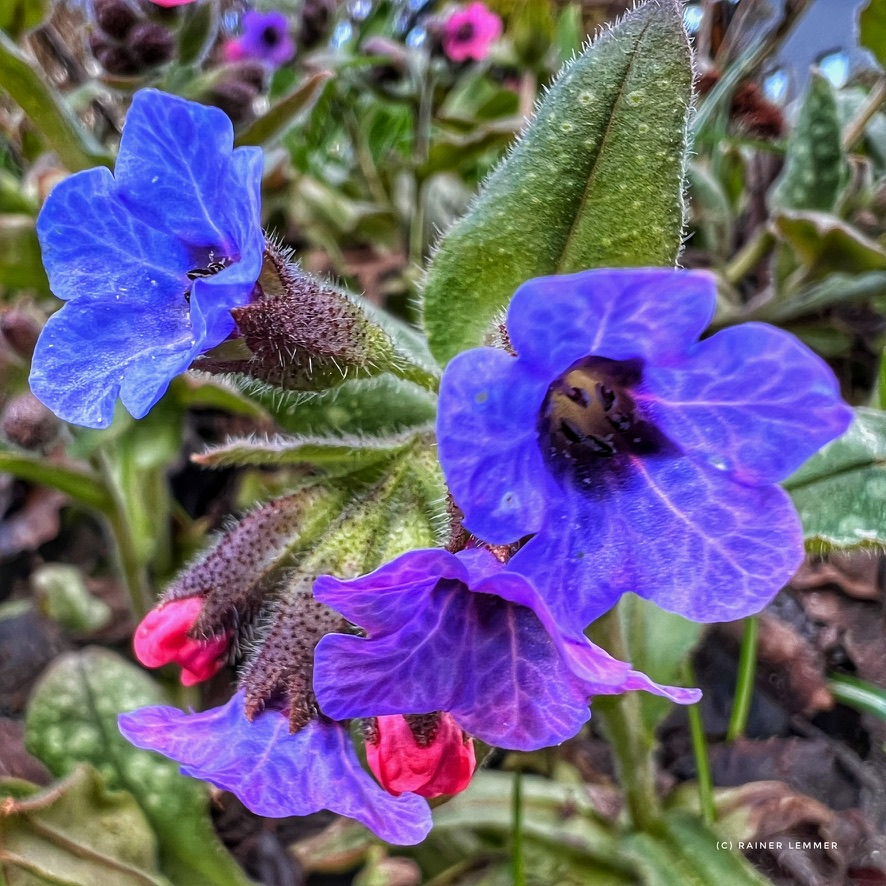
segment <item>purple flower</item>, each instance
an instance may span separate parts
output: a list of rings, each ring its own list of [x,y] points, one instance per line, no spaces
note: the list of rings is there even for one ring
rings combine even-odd
[[[531,578],[559,623],[581,629],[631,591],[696,621],[728,621],[759,611],[798,568],[804,554],[801,526],[788,496],[776,484],[847,427],[852,416],[827,365],[789,334],[757,322],[726,329],[698,343],[714,312],[715,280],[706,273],[660,269],[596,270],[529,281],[512,297],[506,324],[516,357],[489,347],[460,353],[447,367],[442,383],[438,423],[439,455],[452,492],[465,516],[465,527],[489,543],[502,544],[533,536],[508,564]]]
[[[38,217],[37,230],[52,291],[67,303],[46,324],[34,354],[30,381],[34,394],[65,421],[100,429],[110,425],[117,396],[136,419],[145,415],[163,394],[172,378],[187,369],[196,356],[225,340],[235,328],[229,309],[247,303],[260,272],[264,242],[260,219],[261,149],[233,147],[232,125],[223,112],[153,90],[136,93],[125,125],[114,174],[102,167],[71,175],[55,187]]]
[[[118,716],[120,732],[137,747],[155,751],[179,762],[183,773],[234,793],[254,814],[270,817],[304,816],[325,808],[358,820],[387,842],[405,845],[421,842],[432,827],[427,803],[414,793],[393,797],[378,786],[360,765],[345,726],[322,718],[314,719],[298,732],[290,733],[288,716],[270,708],[250,722],[244,712],[244,692],[239,692],[224,706],[192,715],[168,706],[151,706]]]
[[[292,59],[295,54],[295,46],[288,32],[286,16],[280,12],[270,12],[264,13],[252,10],[246,12],[242,19],[243,31],[241,36],[228,41],[224,47],[224,55],[227,62],[247,59],[264,62],[273,67],[277,67]]]
[[[468,60],[482,61],[488,55],[490,46],[502,35],[502,22],[500,17],[493,12],[482,2],[474,2],[464,8],[453,12],[446,21],[443,39],[444,51],[451,60],[459,63]]]
[[[576,734],[589,717],[588,701],[591,696],[643,689],[685,704],[699,700],[698,690],[662,687],[595,646],[580,633],[562,634],[534,588],[524,576],[505,570],[488,551],[475,549],[455,555],[438,549],[409,552],[367,576],[347,582],[325,575],[316,580],[313,595],[368,632],[366,638],[330,633],[318,643],[315,654],[314,689],[322,711],[338,719],[395,714],[451,713],[465,731],[492,745],[518,750],[532,750],[556,744]]]

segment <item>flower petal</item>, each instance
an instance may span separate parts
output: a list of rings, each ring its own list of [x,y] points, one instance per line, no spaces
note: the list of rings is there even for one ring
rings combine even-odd
[[[634,398],[660,429],[685,452],[722,469],[741,482],[756,485],[778,482],[791,474],[823,445],[843,433],[852,420],[852,410],[841,400],[837,382],[829,366],[794,337],[766,324],[749,323],[722,331],[697,345],[688,354],[663,364],[646,366],[642,386]]]
[[[559,624],[580,630],[614,605],[622,594],[632,591],[666,609],[700,622],[731,621],[760,611],[800,566],[804,553],[802,530],[789,496],[778,487],[750,487],[733,481],[728,475],[685,458],[632,458],[631,474],[600,472],[600,486],[590,492],[567,487],[543,531],[527,543],[508,563],[508,569],[527,575],[535,584]]]
[[[441,384],[437,429],[439,457],[455,500],[465,513],[465,527],[490,543],[509,543],[541,527],[545,511],[544,479],[547,475],[537,441],[538,414],[551,381],[522,370],[518,360],[492,348],[481,348],[459,354],[448,365]]]
[[[127,207],[143,221],[156,229],[170,232],[193,246],[219,249],[230,256],[236,247],[230,234],[220,222],[225,216],[226,205],[240,198],[225,187],[233,146],[233,127],[225,112],[152,89],[136,92],[124,126],[115,171],[122,198]]]
[[[712,320],[716,299],[715,280],[709,273],[661,268],[599,269],[569,275],[542,277],[526,282],[517,290],[510,304],[507,321],[509,335],[519,358],[541,371],[551,381],[584,356],[597,356],[617,360],[636,358],[656,358],[683,351],[696,340]]]
[[[381,789],[361,767],[344,726],[316,719],[294,735],[289,732],[288,717],[270,709],[249,722],[244,713],[244,696],[241,691],[225,705],[199,714],[187,714],[175,708],[162,706],[146,707],[119,717],[119,729],[135,746],[156,751],[179,762],[184,773],[234,793],[255,814],[271,817],[307,815],[324,808],[359,820],[387,842],[409,845],[422,841],[432,827],[428,804],[413,793],[394,798]]]
[[[425,557],[428,581],[387,588],[377,610],[372,609],[377,597],[370,576],[351,583],[328,578],[315,596],[330,605],[349,596],[349,606],[362,610],[373,624],[368,639],[331,633],[321,640],[315,652],[314,688],[321,708],[335,718],[448,711],[467,732],[491,744],[517,750],[531,750],[557,744],[574,735],[589,717],[588,696],[622,692],[629,679],[639,687],[668,694],[580,636],[563,637],[531,586],[522,575],[496,571],[474,587],[433,574],[441,551],[418,551],[409,555],[413,568]],[[410,612],[405,621],[397,611],[392,595],[398,594]],[[334,596],[328,592],[338,583]]]

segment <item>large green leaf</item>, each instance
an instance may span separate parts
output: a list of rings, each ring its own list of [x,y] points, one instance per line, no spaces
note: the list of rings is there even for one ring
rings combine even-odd
[[[886,548],[886,413],[875,409],[858,408],[854,422],[844,435],[826,446],[785,482],[803,521],[806,543],[815,549]]]
[[[131,746],[117,730],[117,714],[165,701],[157,685],[147,674],[108,650],[92,648],[59,656],[43,676],[34,691],[28,711],[26,725],[26,745],[56,776],[66,776],[84,761],[98,768],[109,788],[127,790],[135,797],[158,837],[162,870],[173,882],[195,886],[247,886],[250,882],[217,840],[208,813],[208,799],[205,785],[180,775],[175,762]]]
[[[881,67],[886,67],[886,0],[870,0],[859,16],[859,42],[874,54]]]
[[[833,209],[846,176],[846,165],[841,142],[842,134],[835,96],[829,81],[820,74],[814,72],[794,130],[789,142],[783,171],[770,195],[769,201],[771,208],[809,209],[827,211]]]
[[[132,796],[122,791],[107,792],[98,771],[82,763],[63,781],[23,797],[21,789],[14,785],[9,789],[0,781],[0,881],[13,886],[99,886],[104,883],[119,886],[173,886],[159,871],[155,837],[142,811]]]
[[[540,275],[571,272],[598,266],[673,265],[679,249],[683,222],[683,171],[686,137],[686,115],[691,89],[690,53],[678,5],[670,0],[652,0],[626,16],[619,24],[604,33],[565,70],[543,100],[527,133],[485,184],[472,210],[445,235],[431,264],[424,289],[424,317],[434,355],[443,363],[462,350],[482,343],[487,330],[521,282]]]

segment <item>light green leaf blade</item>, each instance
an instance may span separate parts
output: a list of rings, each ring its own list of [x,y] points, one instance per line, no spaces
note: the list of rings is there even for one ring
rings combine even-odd
[[[846,178],[846,163],[842,146],[842,133],[835,95],[829,81],[816,71],[811,78],[810,85],[788,145],[784,168],[771,193],[769,201],[771,209],[806,209],[827,211],[833,209]]]
[[[158,870],[156,839],[142,811],[131,795],[122,791],[108,792],[98,772],[90,765],[80,764],[62,781],[21,798],[21,791],[8,792],[4,784],[0,783],[0,882],[4,873],[9,886],[41,886],[46,883],[70,886],[93,886],[112,883],[116,886],[173,886]]]
[[[861,45],[872,52],[881,67],[886,68],[886,0],[870,0],[859,16],[859,41]]]
[[[784,483],[802,519],[807,546],[815,550],[863,548],[886,549],[886,413],[874,409],[857,408],[855,421],[844,435],[826,446]]]
[[[88,762],[98,769],[110,789],[125,789],[135,797],[159,839],[162,869],[173,882],[199,886],[250,886],[250,881],[218,841],[208,815],[206,786],[179,774],[177,763],[131,746],[118,731],[116,720],[118,713],[165,701],[157,685],[147,674],[111,652],[97,647],[59,656],[42,677],[32,695],[26,722],[26,746],[57,776],[69,775],[79,763]]]
[[[683,221],[683,170],[686,140],[686,117],[691,95],[690,53],[678,6],[669,0],[652,0],[627,15],[618,25],[606,32],[566,69],[543,100],[527,133],[485,184],[472,210],[445,235],[434,257],[424,287],[424,319],[433,353],[443,364],[461,350],[481,344],[491,322],[499,315],[520,283],[532,277],[605,266],[672,265],[679,251]]]

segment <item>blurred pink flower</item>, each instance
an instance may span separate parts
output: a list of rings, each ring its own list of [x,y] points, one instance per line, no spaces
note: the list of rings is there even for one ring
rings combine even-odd
[[[156,5],[165,8],[172,8],[192,3],[196,0],[150,0]]]
[[[502,22],[499,16],[489,10],[483,2],[473,2],[468,6],[453,13],[446,22],[443,43],[445,53],[453,62],[462,62],[467,60],[482,61],[488,54],[490,45],[502,35]]]

